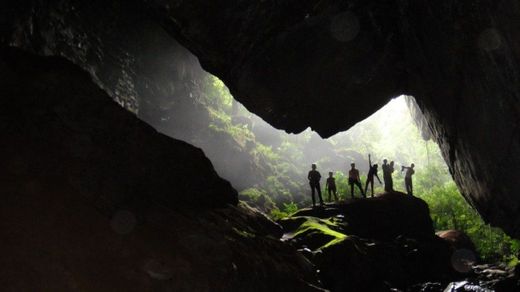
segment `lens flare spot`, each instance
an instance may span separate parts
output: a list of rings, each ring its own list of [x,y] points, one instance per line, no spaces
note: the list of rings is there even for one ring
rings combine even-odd
[[[131,211],[125,210],[120,210],[115,213],[112,218],[110,224],[112,228],[116,233],[121,234],[128,234],[132,232],[135,227],[137,220],[135,216]]]

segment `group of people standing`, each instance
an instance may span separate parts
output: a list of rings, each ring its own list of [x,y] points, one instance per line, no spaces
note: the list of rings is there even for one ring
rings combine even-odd
[[[350,186],[351,193],[351,197],[354,198],[354,186],[358,187],[363,197],[365,198],[370,184],[372,198],[374,195],[374,178],[378,178],[377,179],[381,185],[382,183],[378,175],[378,164],[372,164],[370,153],[368,156],[369,166],[369,170],[367,174],[367,178],[364,189],[363,189],[359,172],[354,162],[350,164],[351,168],[348,174],[348,182]],[[321,189],[320,185],[321,175],[316,169],[317,168],[316,164],[312,164],[311,169],[308,174],[308,178],[311,190],[313,206],[316,206],[315,197],[316,191],[321,205],[323,205],[323,201],[321,193]],[[384,158],[382,168],[383,172],[384,188],[386,192],[390,192],[394,191],[392,174],[394,171],[394,161],[391,160],[389,164],[387,159]],[[329,176],[326,181],[325,190],[328,191],[328,200],[331,201],[333,194],[335,201],[338,201],[337,189],[333,172],[329,172]],[[406,190],[409,195],[413,195],[412,176],[415,173],[414,168],[416,166],[412,163],[410,167],[402,166],[401,171],[406,170],[405,177],[405,184]]]

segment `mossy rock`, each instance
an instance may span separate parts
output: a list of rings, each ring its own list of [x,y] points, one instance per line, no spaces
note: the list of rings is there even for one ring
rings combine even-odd
[[[340,232],[342,228],[339,224],[335,223],[330,220],[326,220],[313,217],[293,217],[280,220],[280,224],[284,227],[285,234],[284,239],[293,245],[299,248],[306,247],[314,251],[334,242],[347,237],[344,233]]]
[[[303,208],[291,216],[298,217],[310,216],[324,219],[331,218],[341,218],[345,232],[350,235],[356,235],[360,237],[383,241],[390,241],[399,236],[406,236],[412,238],[431,238],[435,237],[433,223],[430,217],[428,205],[421,199],[399,192],[390,192],[381,194],[373,198],[361,199],[349,199],[338,204],[327,204],[322,208]]]

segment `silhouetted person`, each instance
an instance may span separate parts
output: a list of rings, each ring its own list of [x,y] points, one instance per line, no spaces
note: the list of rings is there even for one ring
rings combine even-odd
[[[409,166],[411,167],[402,166],[402,171],[406,170],[405,177],[405,186],[406,190],[409,195],[413,195],[412,176],[415,173],[414,168],[415,165],[413,163]]]
[[[351,197],[354,198],[354,185],[356,185],[360,190],[363,197],[366,197],[362,188],[359,172],[360,171],[355,168],[355,163],[351,163],[351,168],[349,172],[349,174],[348,181],[350,186],[351,192]]]
[[[376,177],[380,184],[382,183],[379,177],[378,176],[378,166],[377,164],[373,164],[373,166],[371,162],[371,158],[370,154],[368,155],[369,161],[369,170],[367,176],[366,184],[365,189],[365,194],[369,193],[368,192],[368,187],[370,183],[371,189],[371,196],[374,197],[374,176]]]
[[[315,190],[317,190],[320,202],[320,205],[323,205],[323,202],[321,194],[320,181],[321,177],[320,173],[316,170],[316,164],[312,164],[312,170],[308,172],[308,177],[309,183],[311,188],[312,196],[313,207],[315,207]]]
[[[333,172],[329,172],[329,176],[326,181],[326,190],[328,190],[328,201],[330,202],[332,201],[331,199],[333,193],[336,202],[338,201],[337,192],[335,181],[335,179],[333,176]]]
[[[394,190],[393,187],[393,179],[392,175],[394,171],[394,161],[390,161],[389,166],[390,164],[389,172],[390,170],[390,187],[392,191]]]
[[[383,159],[382,171],[383,169],[384,188],[386,192],[392,192],[393,190],[393,183],[392,174],[394,170],[394,164],[393,160],[390,164],[387,163],[387,159]]]

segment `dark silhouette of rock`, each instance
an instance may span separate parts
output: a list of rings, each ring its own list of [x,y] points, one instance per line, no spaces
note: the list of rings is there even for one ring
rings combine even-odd
[[[237,202],[237,194],[228,182],[218,177],[209,161],[199,149],[160,134],[117,104],[91,81],[90,76],[69,62],[57,57],[46,58],[28,54],[12,48],[1,48],[0,53],[0,150],[3,166],[0,170],[2,200],[0,204],[0,258],[2,290],[11,291],[244,291],[255,289],[263,291],[286,290],[318,291],[314,266],[290,246],[278,240],[282,229],[263,215]]]
[[[343,204],[329,204],[323,209],[304,209],[297,212],[290,217],[279,221],[285,232],[283,239],[298,249],[310,249],[313,253],[307,255],[319,270],[320,279],[326,288],[332,291],[388,291],[392,288],[397,289],[407,289],[415,284],[430,281],[438,281],[446,284],[457,277],[451,261],[452,251],[449,243],[439,237],[435,236],[427,205],[421,200],[403,193],[387,193],[370,199],[360,199],[347,201]]]
[[[390,291],[390,288],[405,289],[413,284],[428,281],[444,281],[452,278],[452,271],[449,264],[448,246],[440,239],[423,240],[419,241],[414,239],[402,238],[389,242],[375,242],[354,236],[350,236],[323,249],[321,253],[316,254],[314,261],[320,271],[320,278],[325,287],[334,291]]]
[[[416,238],[429,237],[433,237],[434,233],[433,224],[429,215],[428,205],[423,200],[398,192],[382,194],[373,198],[348,200],[344,203],[336,204],[327,204],[324,209],[302,209],[292,215],[293,217],[302,216],[312,216],[324,219],[340,215],[343,220],[348,223],[344,230],[349,234],[354,234],[363,238],[369,238],[381,240],[392,240],[400,235],[408,236]]]
[[[474,266],[479,260],[479,255],[472,240],[467,236],[464,232],[456,230],[448,230],[444,231],[440,231],[435,234],[448,243],[450,247],[451,261],[452,267],[458,272],[462,274],[466,275],[472,272]]]

